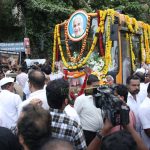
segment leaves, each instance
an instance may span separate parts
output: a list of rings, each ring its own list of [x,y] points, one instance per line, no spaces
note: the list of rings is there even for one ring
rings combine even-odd
[[[53,41],[53,31],[56,24],[60,23],[69,18],[69,17],[75,10],[82,9],[86,10],[88,12],[96,12],[96,10],[101,9],[113,8],[117,10],[123,10],[127,14],[134,17],[138,20],[141,20],[150,23],[150,0],[0,0],[0,38],[1,42],[5,41],[9,42],[18,41],[22,41],[25,36],[29,36],[31,43],[32,57],[43,57],[48,56],[48,54],[52,53]],[[12,10],[16,5],[19,9],[18,10],[21,15],[20,20],[12,14]],[[20,23],[18,26],[16,26],[17,22]]]

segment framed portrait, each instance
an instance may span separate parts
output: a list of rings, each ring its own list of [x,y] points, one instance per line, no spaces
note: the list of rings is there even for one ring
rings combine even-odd
[[[83,38],[85,37],[86,33],[87,24],[88,20],[88,16],[86,12],[82,10],[77,10],[79,11],[74,12],[69,19],[67,27],[68,37],[73,41],[79,41]]]

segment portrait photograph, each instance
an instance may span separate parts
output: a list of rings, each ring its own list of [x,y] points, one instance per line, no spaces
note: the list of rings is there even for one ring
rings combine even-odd
[[[81,10],[79,10],[72,14],[68,22],[68,28],[67,26],[68,31],[68,35],[71,40],[74,41],[78,41],[85,37],[86,33],[87,24],[88,18],[88,16],[85,11]]]

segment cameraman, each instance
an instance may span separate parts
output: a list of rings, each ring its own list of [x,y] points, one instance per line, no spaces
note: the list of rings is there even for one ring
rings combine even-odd
[[[107,119],[106,118],[103,129],[99,132],[98,132],[96,136],[90,144],[87,149],[88,150],[148,150],[144,144],[140,137],[133,127],[129,124],[124,126],[124,129],[126,130],[122,130],[112,134],[109,134],[113,126],[112,126],[111,122]]]
[[[114,95],[116,96],[122,101],[126,104],[127,102],[128,90],[126,86],[122,84],[119,84],[115,86],[114,91]],[[136,120],[135,122],[135,117],[133,111],[130,110],[129,114],[129,118],[130,124],[133,128],[135,128]],[[123,127],[119,125],[114,127],[113,127],[111,131],[111,133],[118,131],[122,128],[123,128]]]
[[[96,108],[94,98],[93,100],[92,92],[91,95],[86,96],[85,94],[80,95],[82,96],[77,97],[74,104],[74,108],[75,108],[80,118],[82,128],[83,128],[84,133],[86,141],[87,146],[88,146],[95,136],[98,130],[102,128],[103,124],[103,118],[102,120],[101,110],[100,108]],[[91,74],[91,75],[88,76],[87,82],[86,89],[89,88],[93,89],[92,88],[99,85],[99,80],[97,76]]]

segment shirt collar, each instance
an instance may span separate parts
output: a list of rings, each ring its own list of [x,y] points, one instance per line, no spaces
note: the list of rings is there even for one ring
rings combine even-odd
[[[46,91],[43,89],[39,90],[38,90],[31,93],[30,96],[34,96],[33,95]]]
[[[50,108],[49,110],[52,112],[57,113],[64,113],[64,111],[59,109]]]

